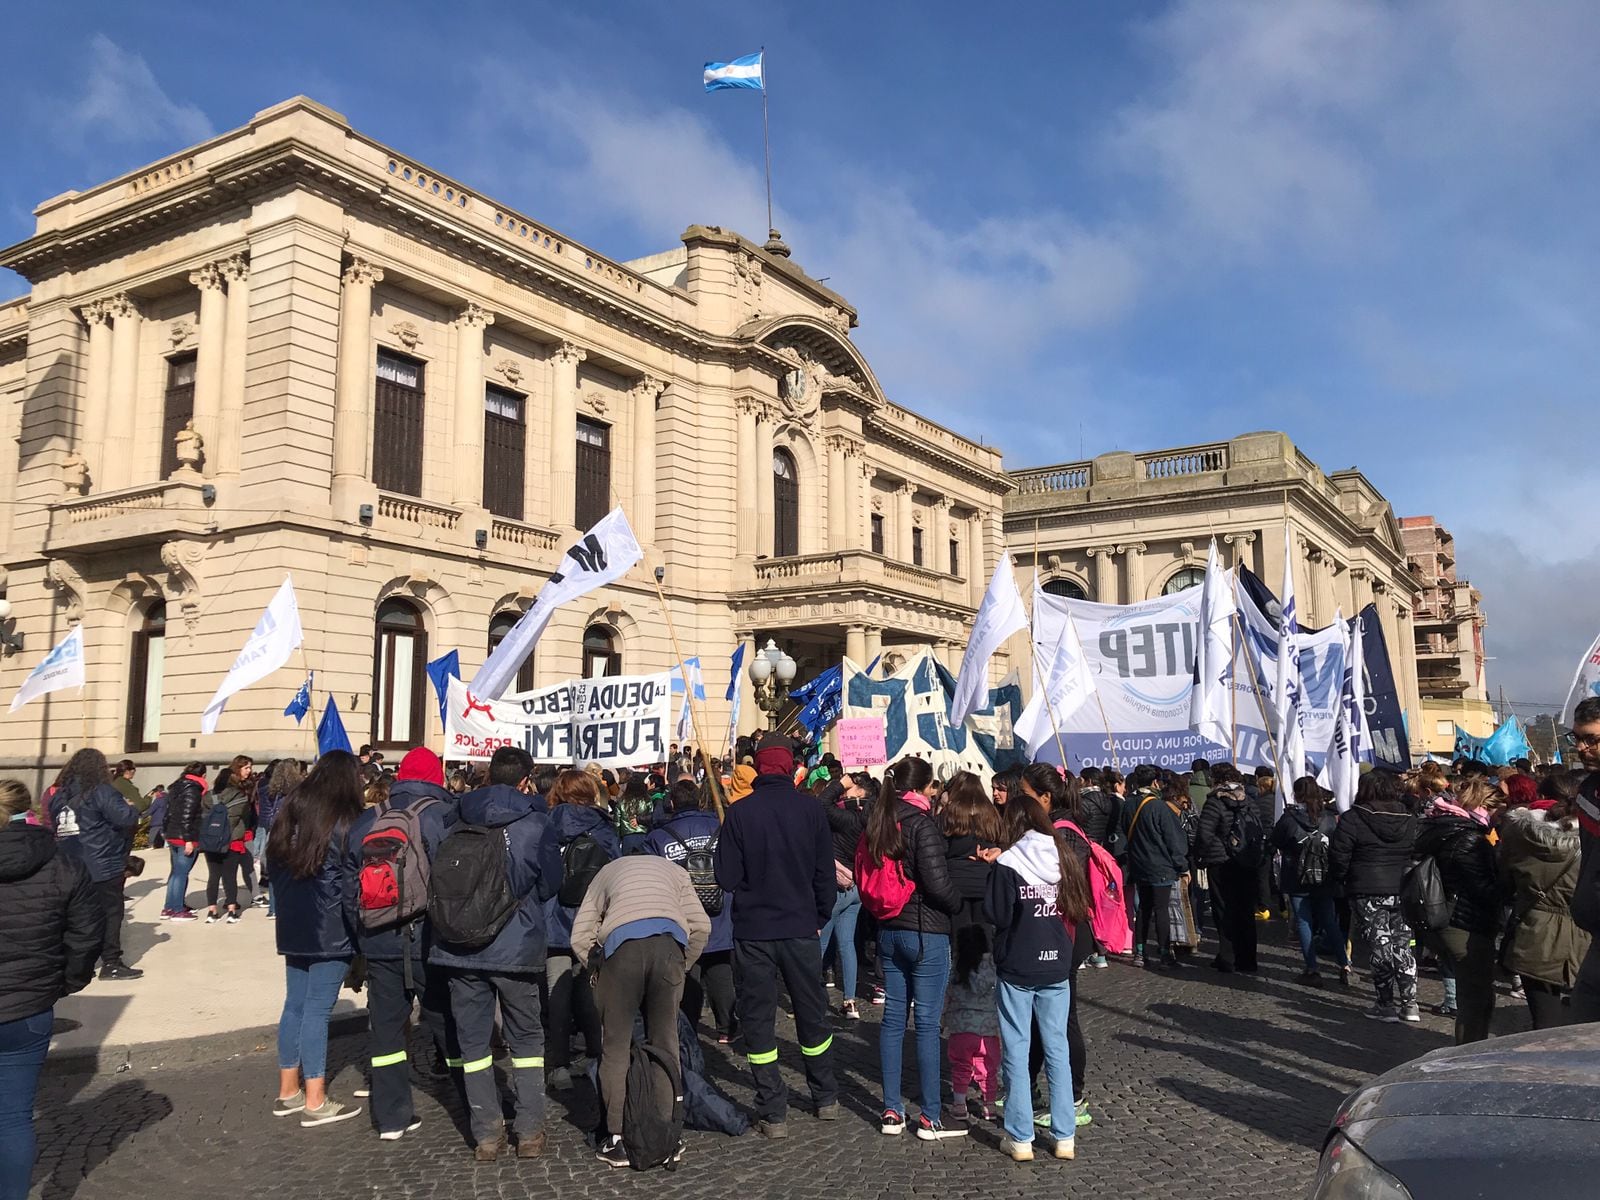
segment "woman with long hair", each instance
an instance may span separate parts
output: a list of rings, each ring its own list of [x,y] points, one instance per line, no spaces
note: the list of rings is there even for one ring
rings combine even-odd
[[[224,918],[230,925],[240,921],[239,875],[250,861],[249,844],[255,836],[256,814],[252,795],[251,760],[240,757],[228,766],[219,769],[212,788],[207,812],[220,805],[226,813],[228,839],[223,849],[201,849],[209,869],[206,889],[208,910],[205,922],[213,924]],[[217,912],[220,886],[226,906],[225,917]]]
[[[1504,966],[1521,979],[1534,1030],[1566,1025],[1571,1020],[1570,997],[1579,968],[1589,949],[1591,937],[1572,920],[1571,901],[1577,886],[1581,859],[1577,815],[1577,799],[1583,772],[1559,770],[1538,782],[1536,799],[1529,806],[1509,809],[1500,826],[1500,862],[1514,889],[1511,923],[1503,953]]]
[[[1049,1132],[1057,1159],[1074,1157],[1076,1119],[1067,1031],[1076,928],[1087,918],[1091,901],[1086,875],[1039,800],[1027,795],[1012,795],[1006,808],[1006,848],[995,865],[985,909],[996,930],[995,953],[1002,1050],[1007,1086],[1003,1151],[1016,1161],[1031,1161],[1034,1125],[1027,1055],[1035,1022],[1043,1041],[1050,1100]]]
[[[1312,985],[1320,983],[1317,953],[1318,944],[1334,956],[1339,966],[1341,986],[1349,987],[1351,980],[1348,946],[1338,921],[1334,887],[1328,876],[1328,847],[1338,822],[1327,802],[1329,796],[1312,776],[1303,776],[1293,782],[1293,802],[1287,806],[1273,829],[1272,844],[1281,854],[1280,887],[1288,898],[1305,966],[1298,981]]]
[[[966,1125],[944,1125],[940,1118],[941,1075],[940,1024],[949,972],[952,920],[962,901],[948,874],[946,840],[931,816],[931,799],[938,788],[931,765],[921,758],[905,757],[886,770],[879,800],[870,814],[856,858],[858,880],[895,862],[912,890],[898,913],[879,913],[878,955],[885,979],[885,1003],[880,1035],[880,1065],[883,1088],[882,1134],[899,1135],[906,1127],[906,1111],[902,1097],[902,1061],[909,1003],[915,1001],[916,1051],[921,1101],[916,1133],[924,1141],[967,1134]]]
[[[1495,1006],[1496,934],[1500,931],[1503,894],[1494,846],[1489,840],[1490,806],[1496,798],[1496,789],[1483,779],[1469,779],[1459,788],[1453,800],[1437,798],[1419,826],[1415,846],[1419,858],[1433,857],[1452,910],[1447,927],[1430,933],[1427,939],[1452,969],[1456,1005],[1455,1038],[1457,1045],[1488,1039]]]
[[[1398,774],[1380,767],[1361,777],[1354,805],[1341,815],[1329,846],[1330,880],[1336,885],[1342,885],[1352,910],[1353,926],[1369,946],[1376,1003],[1365,1015],[1372,1020],[1390,1022],[1419,1022],[1416,961],[1410,947],[1413,934],[1402,915],[1399,896],[1403,877],[1412,864],[1419,824],[1406,802],[1403,782]]]
[[[962,897],[962,907],[953,922],[953,938],[968,924],[985,924],[982,909],[992,863],[998,855],[1002,834],[1001,815],[981,780],[970,772],[960,771],[946,784],[937,813],[937,822],[947,841],[947,865],[952,882]]]
[[[127,859],[140,815],[112,784],[112,772],[104,753],[87,747],[76,752],[67,763],[50,798],[48,812],[61,851],[83,863],[104,912],[103,938],[100,949],[101,979],[130,980],[142,977],[143,971],[125,965],[120,935],[124,918],[124,884]]]
[[[349,922],[360,852],[349,839],[350,826],[363,814],[359,760],[349,752],[331,751],[320,758],[302,783],[284,799],[273,826],[267,854],[277,908],[276,939],[278,952],[285,958],[286,996],[278,1032],[280,1083],[274,1116],[302,1113],[301,1125],[306,1128],[344,1120],[361,1112],[328,1096],[326,1086],[328,1021],[356,949]]]
[[[259,796],[257,811],[257,840],[264,846],[260,861],[262,882],[267,898],[267,919],[277,919],[270,869],[265,853],[265,846],[270,843],[271,830],[284,800],[305,779],[305,769],[297,759],[285,758],[271,764]]]

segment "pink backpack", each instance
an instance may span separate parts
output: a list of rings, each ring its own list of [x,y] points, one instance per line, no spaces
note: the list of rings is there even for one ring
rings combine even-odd
[[[1087,873],[1093,904],[1088,918],[1095,937],[1104,953],[1122,954],[1130,948],[1132,940],[1124,899],[1122,872],[1115,859],[1104,847],[1090,839],[1072,821],[1063,819],[1054,823],[1056,828],[1072,831],[1089,846],[1089,869]]]
[[[868,850],[864,833],[858,842],[855,855],[855,881],[864,907],[877,920],[892,919],[900,914],[915,892],[915,886],[906,873],[901,860],[890,858],[875,864]]]

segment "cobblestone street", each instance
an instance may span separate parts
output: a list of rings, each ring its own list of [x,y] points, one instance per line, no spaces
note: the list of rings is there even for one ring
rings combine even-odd
[[[1281,948],[1285,928],[1275,923],[1265,935],[1264,978],[1251,982],[1198,967],[1171,978],[1120,965],[1081,972],[1083,1018],[1090,1045],[1087,1093],[1096,1122],[1079,1133],[1077,1161],[1014,1165],[997,1154],[998,1128],[979,1127],[971,1138],[932,1144],[877,1134],[877,1015],[839,1028],[834,1041],[848,1119],[830,1126],[793,1111],[786,1143],[690,1132],[688,1156],[675,1174],[607,1170],[590,1156],[582,1139],[596,1112],[586,1084],[553,1100],[550,1111],[551,1150],[543,1161],[473,1164],[447,1086],[417,1094],[423,1129],[396,1144],[379,1143],[363,1117],[325,1130],[306,1130],[268,1115],[275,1075],[269,1038],[252,1053],[217,1062],[97,1075],[50,1071],[40,1094],[41,1163],[34,1190],[45,1199],[221,1196],[456,1197],[650,1193],[665,1196],[905,1198],[925,1193],[1059,1197],[1074,1187],[1125,1200],[1305,1195],[1325,1125],[1342,1095],[1366,1077],[1448,1042],[1448,1021],[1428,1014],[1421,1026],[1381,1025],[1360,1018],[1370,993],[1362,987],[1308,989],[1291,982],[1296,958]],[[333,1040],[334,1093],[344,1099],[359,1084],[363,1037],[345,1034]],[[708,1045],[708,1070],[742,1104],[750,1099],[741,1059]],[[1523,1010],[1502,997],[1498,1033],[1525,1027]],[[784,1061],[794,1067],[799,1057],[791,1027],[782,1030]],[[1424,979],[1422,1001],[1438,1002],[1438,981]]]

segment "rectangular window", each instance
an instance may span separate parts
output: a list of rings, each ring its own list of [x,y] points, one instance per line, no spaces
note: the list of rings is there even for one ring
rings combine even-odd
[[[526,398],[517,393],[489,384],[485,393],[483,504],[488,510],[496,515],[518,521],[524,519],[525,427]]]
[[[609,445],[609,426],[579,417],[577,423],[576,472],[574,518],[577,529],[588,529],[606,515],[610,508],[611,455]]]
[[[424,364],[383,349],[377,355],[372,478],[378,489],[419,497],[422,491],[424,392]]]
[[[870,516],[870,546],[871,552],[880,556],[884,554],[884,541],[885,535],[884,518],[882,514],[875,513]]]
[[[949,575],[960,576],[959,561],[959,544],[957,539],[950,539],[948,544],[949,554]]]
[[[1436,736],[1451,736],[1455,730],[1452,722],[1447,720],[1436,721]]]
[[[919,527],[912,527],[912,551],[911,556],[913,565],[920,567],[924,565],[924,531]]]
[[[176,440],[179,433],[193,418],[197,355],[189,353],[169,359],[164,405],[160,476],[165,480],[179,467],[176,449]],[[213,447],[202,447],[207,454],[213,453]]]

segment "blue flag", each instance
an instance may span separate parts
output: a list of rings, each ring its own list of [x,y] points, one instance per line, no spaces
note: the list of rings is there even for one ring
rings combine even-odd
[[[319,756],[335,750],[353,753],[353,748],[339,714],[334,698],[330,692],[322,717],[317,727],[318,747]]]
[[[743,89],[764,90],[763,52],[739,57],[729,62],[705,62],[703,75],[704,87],[707,92],[725,89]]]
[[[737,646],[731,657],[730,670],[730,681],[724,698],[730,702],[734,701],[738,694],[740,677],[747,643],[742,640]]]
[[[314,675],[313,671],[308,673],[306,679],[284,710],[284,715],[293,716],[298,726],[311,709],[311,692]]]
[[[437,694],[441,722],[445,723],[448,687],[448,683],[451,678],[460,678],[459,656],[458,651],[454,650],[426,664],[426,670]]]

